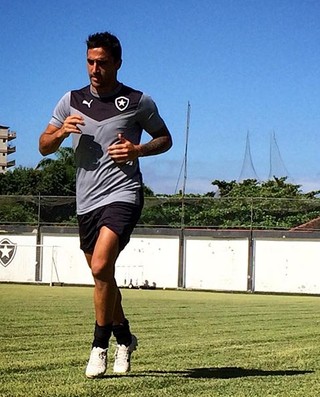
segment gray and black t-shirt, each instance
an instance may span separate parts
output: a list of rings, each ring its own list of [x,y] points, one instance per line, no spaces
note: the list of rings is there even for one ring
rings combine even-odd
[[[79,125],[82,134],[72,134],[77,170],[76,186],[77,190],[77,213],[81,215],[112,202],[118,201],[139,204],[139,192],[142,186],[142,177],[140,171],[138,159],[124,164],[116,164],[107,153],[108,146],[117,142],[119,133],[123,133],[125,138],[135,144],[139,144],[143,130],[151,133],[158,130],[164,126],[164,122],[158,112],[156,105],[150,97],[141,92],[120,84],[114,92],[102,97],[98,96],[91,92],[90,85],[78,90],[67,92],[60,100],[55,108],[50,124],[60,128],[68,115],[79,115],[84,118],[85,126]]]

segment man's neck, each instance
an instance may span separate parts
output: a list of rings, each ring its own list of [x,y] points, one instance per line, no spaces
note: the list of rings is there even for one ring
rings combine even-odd
[[[108,87],[106,87],[99,89],[96,88],[91,85],[90,84],[90,89],[92,93],[98,96],[107,96],[114,93],[119,88],[120,84],[117,80],[113,84]]]

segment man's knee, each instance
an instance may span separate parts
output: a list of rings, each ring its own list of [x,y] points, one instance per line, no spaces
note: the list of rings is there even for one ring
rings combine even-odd
[[[91,264],[91,268],[92,276],[96,279],[109,282],[113,280],[114,278],[114,264],[109,264],[104,262],[98,261],[92,261]]]

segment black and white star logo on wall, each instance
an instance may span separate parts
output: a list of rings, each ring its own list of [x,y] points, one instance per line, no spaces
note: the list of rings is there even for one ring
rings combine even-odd
[[[124,111],[128,107],[129,103],[129,99],[127,97],[121,96],[115,99],[115,104],[116,108],[120,111]]]
[[[10,240],[5,238],[0,241],[0,264],[5,267],[7,267],[13,259],[16,253],[17,245],[16,243],[12,243]]]

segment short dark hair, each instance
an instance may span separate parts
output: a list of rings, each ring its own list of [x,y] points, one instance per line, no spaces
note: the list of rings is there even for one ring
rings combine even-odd
[[[104,32],[100,33],[97,33],[89,35],[87,40],[86,42],[87,46],[87,50],[89,49],[98,48],[102,47],[110,51],[115,61],[117,61],[121,60],[122,56],[122,50],[120,42],[118,38],[112,34],[108,32]]]

